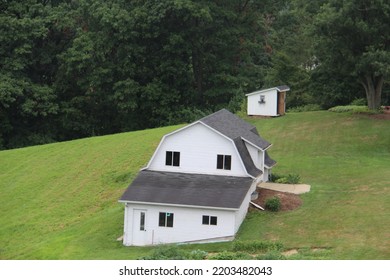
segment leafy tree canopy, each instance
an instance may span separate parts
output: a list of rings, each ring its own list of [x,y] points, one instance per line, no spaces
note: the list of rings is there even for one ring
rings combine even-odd
[[[241,109],[245,93],[286,83],[291,88],[287,100],[287,108],[316,103],[324,108],[347,103],[366,94],[370,108],[378,108],[382,95],[389,100],[388,82],[390,62],[389,48],[390,4],[381,0],[322,0],[316,1],[294,0],[228,0],[224,1],[210,0],[111,0],[22,0],[18,1],[0,1],[0,149],[18,147],[193,121],[206,114],[224,107],[234,111]]]
[[[388,1],[376,0],[371,1],[357,0],[348,0],[342,1],[330,0],[321,7],[320,11],[316,17],[313,27],[313,34],[317,40],[315,45],[316,55],[323,66],[327,68],[333,67],[342,74],[355,77],[364,88],[370,109],[376,109],[380,106],[382,89],[385,79],[388,79],[390,72],[390,4]]]

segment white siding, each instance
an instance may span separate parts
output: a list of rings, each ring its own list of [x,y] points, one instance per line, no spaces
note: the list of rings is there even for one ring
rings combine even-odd
[[[265,167],[263,177],[263,181],[265,182],[269,181],[270,169],[266,168]]]
[[[260,92],[257,94],[248,95],[247,105],[248,115],[254,115],[273,116],[277,116],[277,89],[273,89],[269,91]],[[260,94],[265,96],[265,103],[259,103],[260,98]]]
[[[156,151],[148,166],[148,170],[177,172],[186,173],[209,174],[216,175],[239,176],[248,176],[243,166],[240,158],[233,142],[229,139],[223,136],[204,125],[200,123],[196,123],[170,135],[165,136]],[[180,152],[180,166],[165,166],[166,151],[176,151]],[[217,154],[227,155],[231,155],[231,170],[225,170],[217,169]]]
[[[260,167],[260,163],[258,155],[258,149],[253,146],[250,144],[246,142],[245,143],[246,147],[252,159],[252,160],[257,168],[261,169]]]
[[[249,207],[249,203],[251,200],[251,195],[256,189],[256,187],[260,180],[260,178],[257,178],[253,183],[238,211],[236,211],[235,216],[235,233],[238,231],[241,224],[245,218],[246,215]]]
[[[256,148],[250,144],[246,142],[245,143],[246,147],[254,163],[257,168],[263,171],[264,167],[264,152]]]
[[[261,165],[260,170],[262,170],[263,172],[264,168],[265,154],[266,153],[261,150],[258,150],[258,156],[260,163],[260,167]]]
[[[128,204],[125,208],[127,220],[125,223],[124,237],[123,244],[127,246],[136,245],[140,246],[147,245],[153,245],[169,243],[173,243],[190,242],[229,237],[233,237],[236,231],[235,215],[236,211],[194,208],[167,206]],[[142,243],[134,243],[132,235],[133,231],[133,226],[138,230],[139,225],[133,225],[133,216],[134,209],[145,209],[146,213],[145,230],[138,233],[145,235]],[[174,213],[174,218],[173,227],[160,227],[158,223],[159,221],[159,212]],[[217,225],[202,225],[202,215],[217,216]]]
[[[132,219],[128,219],[128,207],[126,203],[124,205],[124,227],[123,244],[126,245],[128,243],[126,239],[129,235],[128,230],[132,228],[127,224],[130,222],[132,222]]]

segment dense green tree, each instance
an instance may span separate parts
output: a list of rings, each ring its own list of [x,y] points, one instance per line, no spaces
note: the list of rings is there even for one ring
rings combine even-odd
[[[226,1],[222,3],[211,1],[115,1],[108,3],[104,1],[79,1],[76,14],[78,28],[71,46],[60,55],[61,67],[57,77],[56,91],[62,101],[63,123],[67,131],[73,129],[77,135],[103,134],[119,131],[152,127],[191,120],[200,115],[202,111],[209,111],[230,105],[236,107],[231,101],[244,97],[242,89],[257,88],[264,76],[260,73],[267,58],[263,46],[261,8],[259,4]]]
[[[282,52],[275,52],[272,56],[271,68],[267,71],[266,82],[266,87],[272,87],[280,85],[288,85],[291,90],[288,94],[286,101],[287,108],[298,107],[306,104],[313,103],[313,99],[308,90],[310,75],[309,70],[305,69],[301,64],[294,63],[292,57]]]
[[[365,98],[364,91],[353,76],[340,73],[336,68],[328,68],[321,64],[319,66],[312,70],[310,74],[309,89],[315,102],[312,102],[318,104],[324,109],[328,109],[337,105],[345,105],[350,104],[354,99]]]
[[[3,139],[3,145],[7,147],[16,147],[53,141],[53,134],[51,130],[50,118],[58,112],[58,105],[56,101],[56,96],[50,84],[53,74],[53,58],[50,52],[52,42],[49,43],[49,28],[50,22],[49,9],[39,1],[26,0],[24,1],[2,1],[0,5],[0,107],[0,126]]]
[[[287,106],[292,107],[315,102],[327,107],[349,102],[362,94],[354,80],[358,79],[366,90],[370,107],[379,107],[378,99],[389,73],[389,4],[379,0],[368,2],[360,0],[337,1],[333,0],[310,1],[298,0],[257,0],[253,1],[231,0],[164,0],[110,0],[23,0],[19,1],[0,1],[0,148],[10,148],[146,128],[191,121],[225,106],[233,111],[240,109],[246,93],[268,86],[286,84],[291,87]],[[385,88],[384,99],[389,96]]]
[[[316,39],[315,50],[318,59],[323,68],[334,69],[341,75],[347,75],[355,78],[363,86],[370,109],[376,109],[380,107],[382,90],[385,80],[388,79],[390,72],[390,15],[390,4],[388,1],[376,0],[371,1],[357,0],[346,0],[342,1],[330,0],[324,4],[315,19],[313,27],[313,35]]]
[[[270,87],[287,84],[291,89],[288,94],[287,99],[287,108],[295,107],[314,102],[314,99],[310,93],[309,84],[312,69],[315,67],[315,60],[313,56],[312,38],[308,36],[307,30],[317,9],[318,2],[312,2],[297,0],[281,1],[272,18],[270,37],[271,55],[271,61],[265,80],[265,86]]]

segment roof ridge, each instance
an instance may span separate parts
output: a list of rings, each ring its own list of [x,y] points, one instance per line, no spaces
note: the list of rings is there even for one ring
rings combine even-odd
[[[209,118],[223,111],[227,111],[226,112],[231,114],[234,115],[234,114],[225,108],[223,108],[219,110],[208,115],[203,117],[197,121],[201,121],[201,120]]]

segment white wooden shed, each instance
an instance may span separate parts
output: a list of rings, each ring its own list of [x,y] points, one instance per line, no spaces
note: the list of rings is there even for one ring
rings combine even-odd
[[[285,102],[286,98],[286,92],[290,90],[289,86],[284,85],[271,88],[261,90],[246,94],[247,98],[247,115],[272,116],[280,116],[285,114],[286,108]]]

